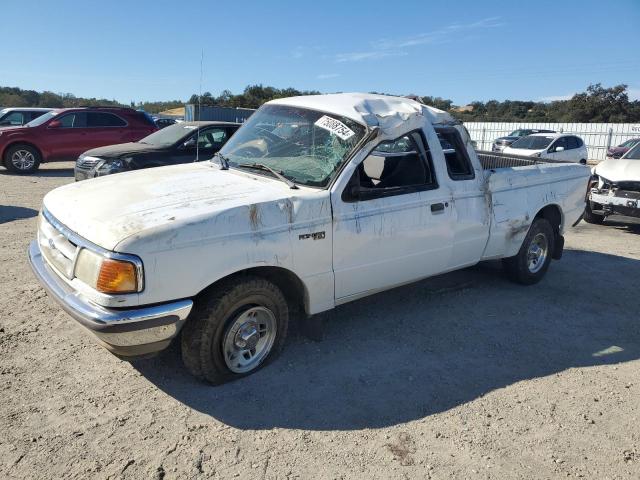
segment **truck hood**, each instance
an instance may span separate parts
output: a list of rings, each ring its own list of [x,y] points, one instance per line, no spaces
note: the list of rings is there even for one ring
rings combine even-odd
[[[292,208],[288,197],[318,190],[302,187],[295,191],[279,180],[232,169],[222,171],[216,163],[202,162],[121,173],[67,185],[53,190],[44,197],[43,205],[57,220],[82,237],[108,250],[116,250],[119,243],[128,238],[157,231],[173,231],[183,224],[192,224],[214,217],[222,212],[241,207],[249,226],[257,229],[260,220],[257,209],[261,203],[283,200],[281,209]],[[285,211],[282,221],[286,223],[287,216]]]
[[[126,143],[118,144],[95,148],[87,151],[83,153],[83,156],[91,156],[101,158],[117,158],[127,154],[150,153],[156,152],[170,148],[136,142]]]
[[[594,170],[596,174],[605,178],[613,182],[632,181],[640,182],[640,159],[607,159],[596,166]]]

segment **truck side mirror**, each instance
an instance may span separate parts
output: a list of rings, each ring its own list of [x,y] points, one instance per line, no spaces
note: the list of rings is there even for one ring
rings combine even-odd
[[[566,149],[562,146],[559,146],[555,148],[556,153],[557,152],[561,152],[565,150]]]
[[[60,128],[62,124],[61,123],[59,120],[53,120],[48,124],[48,128]]]

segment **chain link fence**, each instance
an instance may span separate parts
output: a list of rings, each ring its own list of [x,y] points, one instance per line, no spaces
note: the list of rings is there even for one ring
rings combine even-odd
[[[468,130],[472,139],[476,142],[478,150],[490,151],[495,138],[505,136],[517,129],[523,128],[546,129],[552,130],[562,133],[569,133],[577,135],[582,138],[588,148],[589,160],[601,161],[605,159],[608,148],[618,145],[632,138],[640,138],[640,124],[581,123],[550,123],[486,122],[464,122],[465,126]]]

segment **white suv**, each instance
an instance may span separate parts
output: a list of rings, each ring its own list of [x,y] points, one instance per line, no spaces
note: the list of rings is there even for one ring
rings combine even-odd
[[[22,126],[31,121],[52,110],[51,108],[43,108],[18,107],[14,108],[8,108],[0,109],[0,127],[13,126]]]
[[[508,147],[503,150],[503,154],[509,154],[544,158],[556,160],[586,164],[588,156],[588,152],[583,140],[578,136],[571,134],[561,134],[537,133],[521,138]]]

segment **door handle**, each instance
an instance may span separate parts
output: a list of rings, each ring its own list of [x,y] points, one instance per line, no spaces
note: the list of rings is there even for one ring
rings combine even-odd
[[[441,203],[430,204],[432,205],[430,207],[431,211],[432,212],[440,212],[444,210],[445,206],[445,204],[441,202]]]

